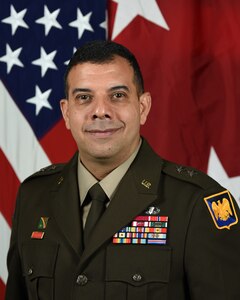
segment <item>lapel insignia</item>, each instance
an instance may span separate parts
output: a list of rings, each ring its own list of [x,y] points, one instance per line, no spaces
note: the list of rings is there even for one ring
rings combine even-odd
[[[230,194],[229,191],[225,190],[225,191],[204,198],[204,200],[207,206],[211,216],[215,225],[218,229],[223,229],[225,228],[230,229],[231,226],[238,223],[238,219],[232,199]]]
[[[43,239],[45,233],[43,232],[38,231],[34,231],[33,233],[32,231],[31,238],[32,239]]]
[[[143,186],[149,189],[150,189],[151,185],[151,183],[145,179],[143,179],[141,183]]]
[[[49,218],[50,217],[41,217],[39,223],[38,222],[38,227],[36,228],[41,229],[46,229]]]
[[[129,225],[123,228],[113,236],[113,243],[116,244],[166,244],[167,233],[168,221],[168,216],[154,216],[140,215],[135,218]]]

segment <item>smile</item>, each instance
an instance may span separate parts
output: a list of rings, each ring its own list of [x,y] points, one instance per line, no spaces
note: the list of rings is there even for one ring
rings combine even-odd
[[[97,129],[87,131],[87,133],[88,133],[93,136],[99,138],[104,138],[109,137],[113,135],[118,132],[121,128],[112,128],[110,129],[101,130]]]

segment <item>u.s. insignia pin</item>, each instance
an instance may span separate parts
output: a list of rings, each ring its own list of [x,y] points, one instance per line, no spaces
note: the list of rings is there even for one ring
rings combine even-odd
[[[225,190],[225,191],[204,198],[204,200],[207,206],[215,225],[219,229],[223,229],[225,228],[230,229],[231,226],[238,223],[238,219],[232,199],[231,195],[230,195],[229,191]]]

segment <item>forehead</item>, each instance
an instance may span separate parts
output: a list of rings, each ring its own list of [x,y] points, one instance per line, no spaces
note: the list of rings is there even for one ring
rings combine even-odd
[[[100,81],[104,79],[107,80],[116,80],[117,77],[120,80],[125,80],[125,81],[129,80],[133,81],[134,71],[132,67],[129,62],[125,59],[121,57],[115,57],[113,60],[101,63],[84,62],[73,66],[68,75],[68,83],[70,86],[72,82],[81,81],[96,80]]]

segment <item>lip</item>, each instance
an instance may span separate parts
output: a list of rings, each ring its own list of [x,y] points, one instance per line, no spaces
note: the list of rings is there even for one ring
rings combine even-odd
[[[104,138],[113,136],[114,134],[118,132],[121,128],[110,128],[108,129],[101,130],[99,129],[94,129],[86,131],[89,134],[95,137],[100,138]]]

